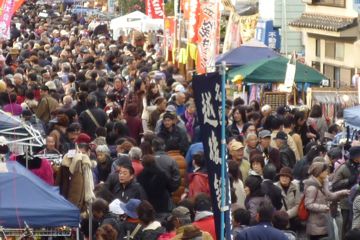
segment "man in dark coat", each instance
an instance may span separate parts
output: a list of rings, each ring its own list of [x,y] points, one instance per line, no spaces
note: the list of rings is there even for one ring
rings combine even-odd
[[[274,182],[277,172],[276,168],[273,164],[269,164],[264,167],[263,174],[263,181],[261,184],[261,188],[263,193],[267,196],[268,196],[271,201],[272,204],[276,210],[280,210],[282,208],[283,204],[282,198],[281,189],[274,184]]]
[[[96,103],[97,99],[94,95],[89,95],[86,100],[87,105],[88,109],[87,110],[82,112],[79,117],[79,121],[81,125],[84,132],[93,138],[95,138],[95,133],[97,128],[100,127],[104,127],[107,121],[107,116],[104,110],[100,109],[96,107]]]
[[[119,171],[114,173],[109,176],[105,184],[105,188],[109,190],[113,194],[115,198],[117,198],[122,202],[127,203],[130,199],[134,199],[145,200],[146,198],[146,193],[142,187],[139,183],[135,181],[135,172],[133,167],[129,164],[124,164],[119,166]]]
[[[173,113],[167,112],[166,112],[163,117],[163,122],[160,128],[160,132],[158,133],[158,137],[162,138],[166,144],[170,142],[177,142],[178,144],[179,149],[183,155],[185,155],[189,144],[186,132],[179,127],[175,124],[176,117]]]
[[[178,188],[180,186],[181,180],[180,173],[178,165],[175,160],[168,156],[165,151],[165,143],[163,139],[157,137],[157,138],[153,139],[152,144],[152,149],[155,154],[155,157],[156,165],[165,173],[169,180],[169,188],[170,192],[175,192]]]
[[[259,132],[259,143],[257,147],[257,150],[261,153],[262,153],[265,159],[265,164],[266,166],[269,162],[270,163],[274,164],[278,172],[281,169],[280,156],[279,150],[276,149],[270,146],[271,140],[271,132],[268,130],[263,130]]]
[[[278,148],[280,152],[280,160],[282,167],[288,167],[293,168],[296,162],[296,159],[295,154],[289,146],[288,147],[287,141],[288,137],[286,133],[282,131],[279,131],[274,139]]]
[[[263,200],[265,201],[261,202],[257,212],[258,224],[254,226],[248,228],[242,231],[235,236],[235,240],[251,240],[255,239],[260,240],[274,240],[272,239],[281,240],[286,240],[288,239],[285,234],[281,231],[273,227],[271,223],[273,216],[274,210],[272,205],[269,201]]]

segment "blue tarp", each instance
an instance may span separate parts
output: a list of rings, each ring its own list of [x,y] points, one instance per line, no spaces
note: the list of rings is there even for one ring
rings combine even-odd
[[[360,130],[360,114],[359,116],[360,110],[360,105],[356,106],[353,107],[349,108],[348,108],[344,110],[344,119],[345,125],[350,127],[356,130]]]
[[[79,209],[60,195],[58,189],[47,184],[31,172],[16,162],[10,161],[0,166],[0,225],[6,228],[24,228],[24,221],[32,228],[55,227],[62,226],[79,227],[80,215]]]
[[[225,61],[227,66],[240,66],[245,65],[256,62],[263,59],[272,58],[278,56],[279,56],[279,54],[271,49],[266,47],[241,46],[241,47],[230,50],[230,51],[218,56],[216,59],[216,65],[220,65],[222,61]]]

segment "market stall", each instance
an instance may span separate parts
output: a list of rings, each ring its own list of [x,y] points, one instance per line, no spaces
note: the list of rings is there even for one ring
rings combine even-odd
[[[31,125],[27,123],[18,117],[10,115],[2,110],[0,110],[0,136],[4,136],[7,140],[7,144],[11,150],[13,152],[17,154],[22,154],[28,151],[28,147],[31,153],[32,147],[43,147],[45,143],[44,139],[42,135],[38,129],[36,129]]]
[[[80,215],[79,209],[62,197],[59,193],[58,188],[48,185],[28,170],[15,161],[9,161],[5,163],[0,163],[0,192],[5,194],[0,194],[0,227],[6,236],[13,236],[17,234],[22,235],[26,231],[32,230],[33,234],[38,236],[43,235],[50,236],[51,232],[54,236],[63,236],[70,233],[64,230],[64,226],[68,229],[79,227]]]
[[[351,107],[358,104],[358,93],[356,89],[351,87],[339,88],[339,89],[327,87],[322,88],[318,87],[307,88],[307,104],[310,109],[314,104],[318,104],[322,106],[324,116],[328,119],[332,119],[334,121],[339,117],[341,118],[343,114],[344,109]]]

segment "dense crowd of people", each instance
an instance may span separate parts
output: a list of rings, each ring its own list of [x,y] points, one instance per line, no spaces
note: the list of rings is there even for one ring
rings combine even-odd
[[[104,240],[127,239],[217,239],[204,151],[191,85],[174,65],[164,60],[160,42],[153,33],[133,33],[131,38],[121,37],[115,41],[105,32],[98,34],[93,30],[102,23],[99,19],[54,14],[54,6],[35,6],[35,1],[28,1],[15,15],[11,28],[11,40],[3,41],[0,56],[0,105],[2,110],[12,115],[20,117],[44,136],[46,143],[43,149],[35,149],[43,158],[32,160],[28,167],[48,184],[60,186],[60,193],[82,211],[81,231],[85,238],[91,236]],[[340,140],[344,134],[343,125],[324,118],[320,104],[309,109],[304,106],[272,108],[268,105],[262,106],[255,100],[247,104],[240,98],[226,101],[228,164],[231,192],[232,234],[235,239],[360,239],[360,188],[358,183],[360,156],[360,143]],[[24,162],[24,156],[18,156],[0,141],[1,159]],[[45,158],[51,155],[64,156],[59,166],[51,166]],[[93,212],[93,232],[89,232],[88,206]],[[45,9],[51,17],[42,19],[37,15]]]

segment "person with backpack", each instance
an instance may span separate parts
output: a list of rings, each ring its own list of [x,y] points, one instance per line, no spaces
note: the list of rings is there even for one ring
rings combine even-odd
[[[360,153],[360,146],[354,146],[349,149],[349,155],[350,159],[340,166],[338,168],[334,173],[332,184],[332,190],[335,191],[346,189],[351,189],[357,182],[358,177],[360,172],[359,173]],[[340,207],[343,220],[343,224],[342,228],[343,236],[344,238],[345,233],[351,229],[352,221],[352,217],[350,213],[351,207],[351,203],[346,199],[340,200]]]
[[[322,162],[313,162],[309,168],[308,172],[310,175],[309,179],[304,180],[304,204],[308,212],[308,217],[306,223],[306,232],[310,240],[316,240],[321,239],[328,236],[330,230],[328,226],[328,222],[330,217],[330,209],[328,203],[329,200],[336,200],[346,196],[349,194],[349,190],[343,190],[335,192],[330,192],[328,189],[328,180],[329,168],[327,164]],[[299,211],[300,214],[300,208]]]

